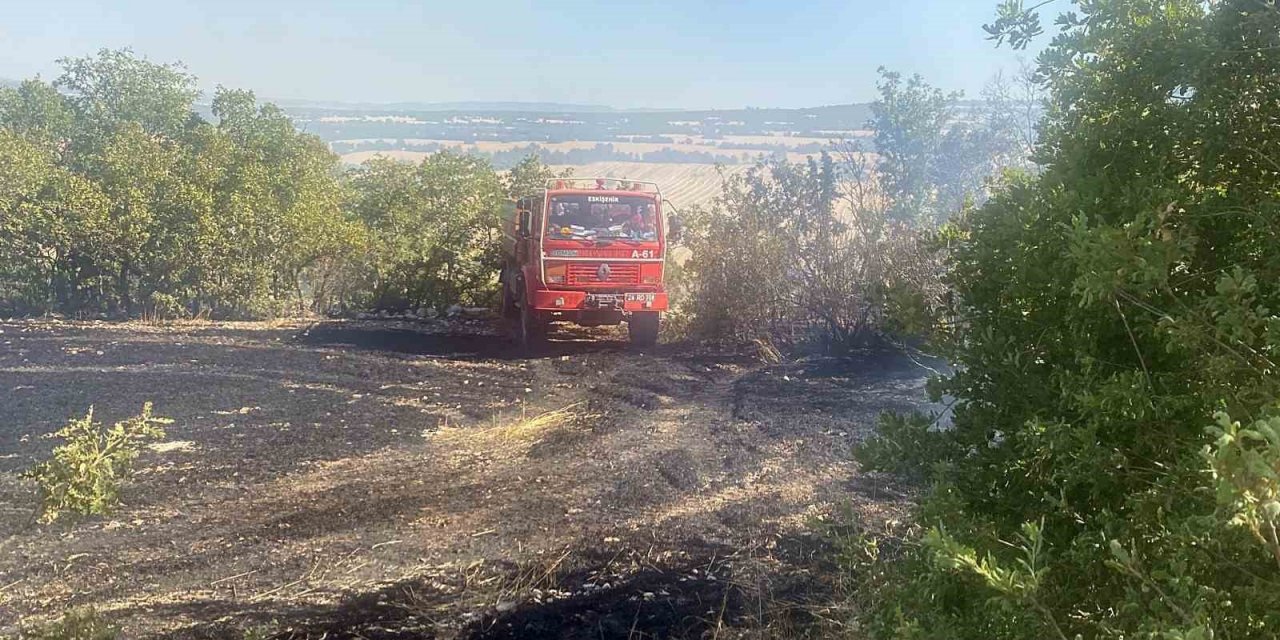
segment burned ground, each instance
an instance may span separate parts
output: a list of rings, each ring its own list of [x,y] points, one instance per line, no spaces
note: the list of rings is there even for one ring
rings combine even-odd
[[[281,637],[378,638],[689,637],[842,621],[820,605],[832,584],[815,523],[845,511],[870,528],[900,516],[909,496],[880,477],[859,474],[847,453],[883,410],[917,408],[923,401],[924,369],[892,353],[763,367],[745,357],[668,344],[642,353],[628,348],[617,331],[559,329],[547,352],[521,359],[489,321],[452,322],[352,321],[179,325],[37,322],[0,322],[0,631],[87,604],[123,626],[129,637],[232,638],[259,624]],[[33,524],[34,488],[17,474],[50,451],[51,433],[92,405],[105,421],[134,415],[146,400],[174,421],[163,443],[142,455],[119,512],[107,517]]]

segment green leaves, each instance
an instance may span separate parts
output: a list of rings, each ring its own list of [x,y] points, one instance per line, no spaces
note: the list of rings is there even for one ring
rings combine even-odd
[[[1007,88],[997,81],[990,87],[982,104],[971,113],[963,113],[958,105],[962,94],[944,92],[929,85],[918,75],[905,78],[900,74],[880,68],[879,99],[871,104],[872,118],[867,125],[874,131],[875,150],[879,157],[874,169],[883,196],[889,200],[889,219],[926,227],[940,225],[961,210],[966,204],[985,197],[985,182],[1008,167],[1024,166],[1027,150],[1021,140],[1030,134],[1013,113],[1015,106],[1004,93]],[[1022,109],[1035,109],[1035,105],[1027,104]]]
[[[907,415],[887,413],[880,416],[875,436],[857,445],[854,449],[854,457],[863,471],[881,471],[919,478],[927,478],[936,465],[943,463],[963,454],[948,432],[938,428],[938,417],[919,413]]]
[[[1275,557],[1280,568],[1280,489],[1280,417],[1263,418],[1244,428],[1225,413],[1219,412],[1216,416],[1216,424],[1206,430],[1215,441],[1204,448],[1203,453],[1208,462],[1214,480],[1218,504],[1226,510],[1230,524],[1244,528]]]
[[[163,425],[172,424],[171,419],[152,416],[152,404],[147,402],[138,416],[116,423],[110,429],[95,421],[92,407],[84,418],[75,419],[53,435],[65,441],[53,450],[51,459],[34,467],[23,475],[36,480],[40,490],[40,520],[47,523],[56,520],[65,510],[85,515],[109,513],[118,503],[121,483],[127,476],[131,464],[147,441],[162,438],[164,434]]]
[[[495,292],[499,260],[497,231],[500,209],[509,188],[526,188],[545,173],[531,162],[525,163],[517,183],[502,184],[488,163],[478,158],[442,152],[427,157],[417,166],[379,157],[364,164],[352,174],[350,210],[361,221],[370,234],[367,277],[371,295],[367,303],[384,308],[444,307],[455,304],[489,305]]]
[[[545,189],[548,180],[558,178],[569,177],[572,173],[571,169],[558,173],[542,163],[538,156],[531,154],[524,158],[507,172],[503,179],[507,197],[512,200],[540,192]]]
[[[1029,42],[1043,33],[1038,14],[1031,9],[1026,9],[1022,0],[1005,0],[997,6],[997,18],[994,23],[983,25],[983,29],[988,35],[988,39],[996,41],[997,46],[1007,41],[1012,49],[1025,49]],[[1074,14],[1069,14],[1065,17],[1059,19],[1059,24],[1069,24],[1075,19]],[[1041,2],[1037,7],[1046,3]]]
[[[52,86],[33,79],[16,89],[0,91],[0,247],[0,306],[19,312],[112,312],[167,317],[207,314],[226,316],[266,316],[308,307],[324,310],[348,294],[351,260],[360,257],[361,228],[341,210],[343,194],[336,157],[315,137],[299,133],[279,108],[258,104],[252,93],[219,89],[212,102],[217,125],[209,124],[194,112],[195,80],[178,65],[157,65],[123,50],[63,61],[64,72]]]
[[[958,220],[949,251],[950,316],[964,319],[943,342],[957,369],[940,390],[957,399],[949,448],[900,447],[897,464],[933,471],[920,513],[950,537],[934,536],[882,600],[899,602],[899,609],[868,616],[877,637],[890,637],[904,619],[916,628],[945,630],[935,636],[976,640],[1045,638],[1056,624],[1066,638],[1270,638],[1280,623],[1280,483],[1280,367],[1277,362],[1280,306],[1280,166],[1280,15],[1273,2],[1229,1],[1079,0],[1039,62],[1050,95],[1039,155],[1046,164],[1040,175],[1009,181],[991,200]],[[1019,3],[1005,3],[994,32],[1018,38],[1027,10]],[[1039,560],[1030,563],[1028,522],[1041,522]],[[986,586],[986,592],[966,593],[957,578]],[[1021,601],[1021,609],[990,605],[993,591],[1002,602]],[[1028,610],[1050,630],[1026,623]],[[906,443],[913,431],[888,428]],[[1217,416],[1208,438],[1202,427]]]
[[[69,136],[75,120],[70,104],[54,87],[37,79],[25,81],[15,89],[0,88],[0,121],[11,132],[53,150],[57,149],[58,143]]]
[[[157,64],[138,57],[129,49],[112,50],[102,49],[97,55],[78,58],[64,58],[59,61],[64,71],[52,86],[70,96],[69,100],[77,115],[77,126],[85,137],[91,139],[109,133],[124,123],[138,124],[145,132],[174,140],[179,139],[188,122],[192,119],[192,106],[199,92],[196,88],[196,79],[179,64]]]

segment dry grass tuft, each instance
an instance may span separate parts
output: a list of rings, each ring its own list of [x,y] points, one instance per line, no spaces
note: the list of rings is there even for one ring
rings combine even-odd
[[[781,363],[784,359],[782,354],[779,349],[775,346],[767,339],[755,339],[754,342],[757,352],[757,357],[762,363],[772,365]]]
[[[553,438],[583,429],[592,416],[584,411],[585,403],[576,403],[565,407],[549,411],[530,417],[523,415],[515,421],[504,422],[500,416],[495,416],[491,427],[480,429],[461,427],[443,427],[431,434],[432,440],[474,448],[493,449],[516,448],[526,452],[533,446]]]

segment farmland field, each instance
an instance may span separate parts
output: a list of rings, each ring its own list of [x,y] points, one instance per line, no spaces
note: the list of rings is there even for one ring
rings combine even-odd
[[[668,200],[678,207],[709,204],[719,194],[723,175],[731,175],[745,172],[750,165],[726,165],[677,163],[602,162],[577,165],[551,165],[557,171],[571,169],[574,176],[622,178],[657,182]],[[356,152],[343,157],[349,163],[358,163],[375,156],[382,155],[410,162],[419,161],[428,154],[423,152],[384,151],[380,152]]]
[[[826,146],[834,140],[863,138],[869,136],[871,132],[867,131],[850,131],[848,132],[834,132],[828,137],[811,137],[779,134],[775,135],[725,135],[718,138],[705,138],[701,136],[688,136],[695,144],[708,144],[725,143],[737,145],[758,145],[764,147],[778,146],[795,147],[806,145],[815,144]]]
[[[533,144],[550,151],[566,151],[592,148],[598,144],[611,144],[618,152],[635,153],[644,153],[669,149],[694,152],[717,153],[736,155],[740,151],[722,149],[712,144],[700,143],[668,143],[584,140],[559,142],[518,141],[514,142],[492,141],[481,140],[472,142],[468,141],[425,139],[404,139],[405,147],[436,145],[447,148],[462,149],[472,149],[482,152],[506,151],[523,147]],[[356,141],[336,141],[340,142],[358,142]]]
[[[667,150],[679,152],[712,154],[726,164],[744,164],[761,155],[771,155],[770,151],[762,149],[727,149],[699,144],[676,144],[615,142],[611,143],[579,142],[538,143],[541,148],[550,151],[567,151],[592,149],[596,144],[612,144],[615,152],[634,154],[652,153]],[[409,149],[388,149],[353,151],[340,155],[344,164],[357,165],[369,159],[380,155],[411,162],[417,162],[434,152]],[[474,151],[489,153],[522,148],[534,143],[481,142],[475,143],[465,143],[454,141],[430,141],[418,146],[435,143],[462,153]],[[813,154],[786,152],[787,160],[800,163]],[[413,146],[406,141],[407,148]]]
[[[659,184],[670,201],[678,207],[709,204],[720,192],[723,177],[741,173],[762,157],[782,157],[791,162],[803,162],[815,155],[814,148],[830,149],[839,139],[864,139],[868,131],[832,131],[830,137],[803,136],[781,131],[766,135],[727,135],[711,137],[673,133],[662,136],[672,142],[621,140],[579,140],[559,142],[481,140],[471,141],[428,138],[356,138],[333,140],[346,151],[341,156],[343,163],[352,166],[380,156],[407,162],[419,162],[439,149],[451,149],[460,153],[493,154],[516,152],[534,145],[545,152],[557,154],[589,152],[576,158],[560,155],[560,164],[554,159],[543,159],[559,170],[572,168],[574,175],[625,178],[652,181]],[[608,144],[610,151],[591,153],[597,146]],[[643,162],[637,157],[645,154],[660,154]],[[700,155],[675,156],[680,153]]]
[[[659,185],[665,198],[678,208],[710,204],[721,192],[722,177],[746,172],[750,165],[725,165],[666,163],[603,162],[583,165],[572,165],[554,166],[555,170],[572,169],[575,176],[592,177],[622,178],[655,182]]]

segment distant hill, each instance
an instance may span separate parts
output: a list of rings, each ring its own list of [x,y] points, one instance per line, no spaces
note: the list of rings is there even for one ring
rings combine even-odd
[[[0,78],[0,87],[16,87],[20,85],[21,81],[16,80],[8,78]]]
[[[300,127],[328,141],[383,139],[409,139],[508,142],[631,141],[671,143],[688,136],[715,138],[737,135],[789,135],[828,139],[863,130],[871,114],[869,104],[838,105],[798,109],[758,108],[723,110],[633,110],[573,111],[583,106],[562,105],[562,110],[537,110],[527,103],[503,103],[511,110],[457,109],[430,111],[414,111],[402,105],[382,105],[356,109],[353,103],[343,110],[286,103],[282,105]]]

